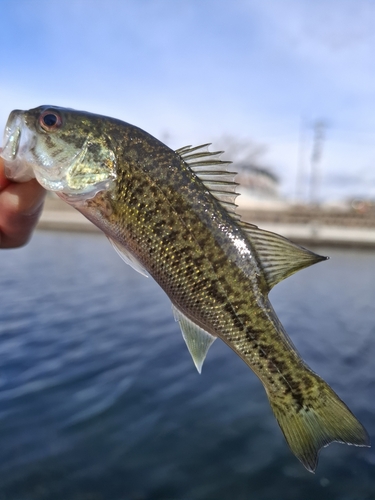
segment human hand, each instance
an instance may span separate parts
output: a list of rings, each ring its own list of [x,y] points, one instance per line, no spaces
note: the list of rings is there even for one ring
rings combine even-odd
[[[19,247],[27,243],[30,238],[42,211],[43,204],[45,195],[45,191],[35,179],[22,183],[16,183],[9,180],[5,177],[3,160],[0,157],[0,248],[12,248]]]

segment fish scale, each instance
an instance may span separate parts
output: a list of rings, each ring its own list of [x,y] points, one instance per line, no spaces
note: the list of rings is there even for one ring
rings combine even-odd
[[[228,163],[220,160],[219,153],[206,151],[207,145],[195,147],[187,146],[175,152],[141,129],[112,118],[51,106],[42,106],[33,110],[12,112],[7,123],[2,154],[8,177],[21,181],[34,176],[47,189],[55,190],[62,199],[76,208],[103,231],[125,261],[143,274],[149,273],[168,295],[185,341],[199,373],[211,343],[218,337],[237,353],[261,380],[278,423],[292,451],[308,470],[315,471],[320,448],[334,441],[363,446],[370,445],[367,432],[333,390],[305,364],[297,352],[276,315],[268,298],[268,293],[277,283],[299,270],[325,259],[277,235],[241,221],[235,210],[235,189],[234,174],[227,169]]]

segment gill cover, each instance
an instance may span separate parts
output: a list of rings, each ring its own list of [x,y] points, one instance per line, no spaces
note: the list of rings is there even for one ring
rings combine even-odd
[[[116,175],[116,159],[114,151],[110,148],[103,137],[97,137],[88,129],[82,139],[79,138],[81,121],[80,115],[73,111],[51,106],[43,106],[29,111],[14,111],[10,114],[6,127],[4,137],[4,148],[0,155],[4,158],[7,177],[15,181],[23,182],[35,177],[44,188],[61,193],[70,197],[82,197],[91,198],[99,191],[109,188]]]

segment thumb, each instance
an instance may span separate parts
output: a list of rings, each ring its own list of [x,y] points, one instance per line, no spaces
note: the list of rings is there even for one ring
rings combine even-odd
[[[4,168],[4,164],[2,158],[0,158],[0,191],[1,191],[7,187],[11,182],[12,181],[9,181],[5,175]],[[2,150],[0,147],[0,154]]]

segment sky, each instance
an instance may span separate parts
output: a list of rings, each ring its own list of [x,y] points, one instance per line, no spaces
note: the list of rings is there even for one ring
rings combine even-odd
[[[375,2],[369,0],[155,0],[0,0],[0,128],[4,127],[11,109],[29,109],[42,104],[59,105],[116,117],[142,128],[174,148],[212,142],[214,150],[231,144],[232,160],[239,162],[256,150],[259,165],[269,168],[280,178],[282,195],[308,200],[311,163],[317,122],[322,124],[321,157],[316,163],[317,183],[314,196],[319,200],[353,197],[375,198]]]

